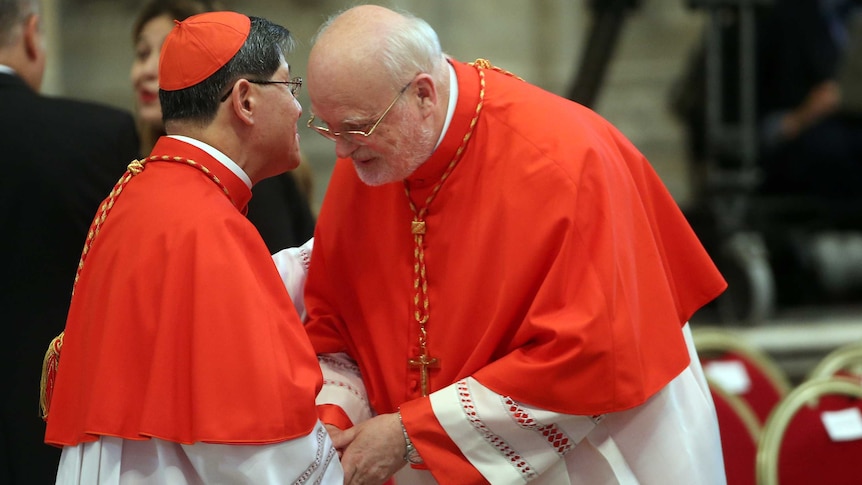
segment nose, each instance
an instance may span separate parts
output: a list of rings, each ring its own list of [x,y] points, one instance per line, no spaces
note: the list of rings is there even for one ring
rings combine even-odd
[[[335,139],[335,146],[336,156],[340,158],[347,158],[357,149],[359,145],[353,142],[349,137],[340,136]]]

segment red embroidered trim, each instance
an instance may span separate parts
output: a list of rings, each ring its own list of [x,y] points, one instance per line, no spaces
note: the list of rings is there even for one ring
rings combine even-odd
[[[462,409],[473,427],[477,430],[490,445],[497,449],[524,478],[527,481],[537,478],[539,475],[524,458],[517,451],[498,435],[492,432],[480,419],[472,398],[472,395],[465,380],[457,381],[457,387]]]
[[[506,396],[505,402],[509,407],[509,411],[510,415],[513,419],[521,428],[531,430],[540,433],[556,450],[559,455],[563,456],[574,448],[574,445],[567,435],[555,424],[543,425],[527,412],[520,404]]]

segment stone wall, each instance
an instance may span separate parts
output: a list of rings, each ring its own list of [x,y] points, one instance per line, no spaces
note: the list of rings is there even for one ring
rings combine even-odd
[[[614,123],[646,154],[681,205],[690,197],[681,131],[666,109],[667,91],[700,33],[701,13],[688,10],[682,0],[644,0],[638,9],[629,14],[594,108]],[[444,49],[456,58],[467,61],[482,57],[548,90],[565,96],[574,79],[591,20],[585,0],[395,0],[372,3],[409,10],[424,18],[438,31]],[[53,52],[45,84],[45,92],[98,101],[131,110],[133,97],[128,75],[133,53],[130,30],[141,0],[45,0],[49,45]],[[227,7],[253,15],[265,16],[290,28],[302,44],[289,62],[296,73],[303,74],[311,36],[326,16],[356,2],[341,0],[225,0]],[[324,194],[333,157],[331,143],[302,128],[303,150],[313,165],[316,180],[316,205]],[[299,98],[308,112],[308,97],[304,91]]]

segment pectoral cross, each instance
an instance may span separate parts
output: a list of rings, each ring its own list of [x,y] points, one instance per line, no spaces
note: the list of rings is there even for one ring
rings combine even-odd
[[[431,357],[427,354],[427,350],[423,349],[422,354],[415,358],[408,360],[409,366],[419,368],[420,376],[420,383],[423,397],[428,395],[429,373],[429,367],[434,368],[439,367],[439,361],[436,357]]]

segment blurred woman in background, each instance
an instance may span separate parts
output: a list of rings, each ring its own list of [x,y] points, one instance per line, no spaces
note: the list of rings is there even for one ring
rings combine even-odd
[[[183,20],[190,16],[208,11],[226,9],[220,2],[204,0],[151,0],[142,7],[133,26],[134,59],[131,67],[130,76],[135,95],[135,109],[141,143],[140,153],[148,154],[158,138],[165,134],[159,100],[158,69],[160,51],[165,38],[174,26],[174,20]],[[257,228],[272,253],[290,247],[300,246],[313,236],[315,217],[311,210],[311,174],[307,163],[302,163],[296,170],[263,180],[253,187],[253,196],[248,207],[248,218]]]

